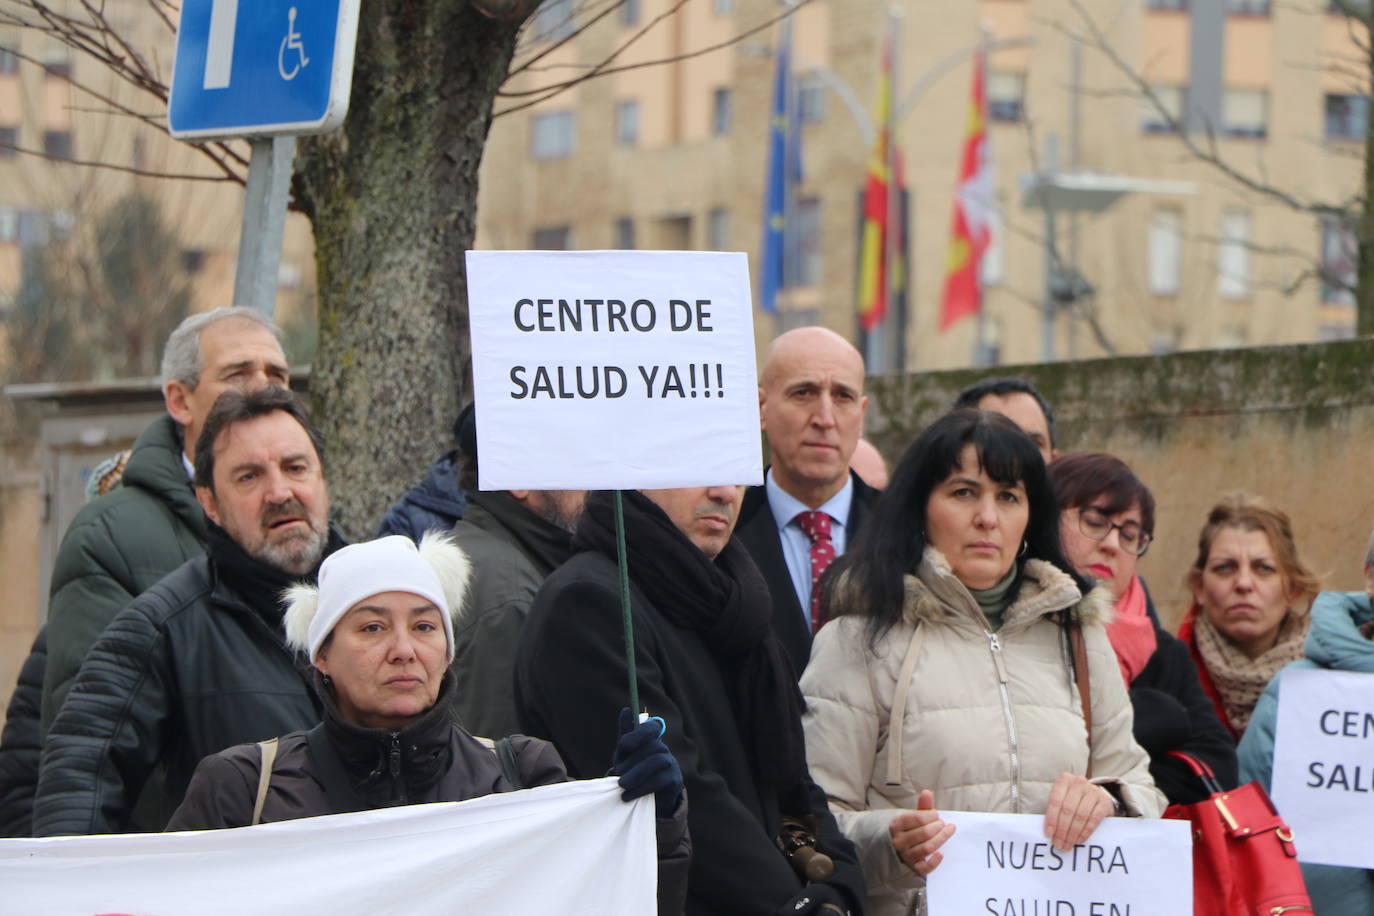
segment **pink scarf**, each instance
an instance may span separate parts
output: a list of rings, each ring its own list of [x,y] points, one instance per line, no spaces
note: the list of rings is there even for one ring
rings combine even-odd
[[[1110,642],[1117,656],[1123,677],[1128,687],[1146,666],[1157,648],[1157,638],[1153,623],[1147,613],[1146,596],[1138,576],[1132,578],[1127,590],[1116,602],[1114,620],[1106,628]]]

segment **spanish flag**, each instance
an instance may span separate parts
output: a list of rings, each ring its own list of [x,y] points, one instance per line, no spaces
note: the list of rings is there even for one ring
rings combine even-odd
[[[958,186],[954,203],[951,245],[948,256],[945,288],[939,328],[944,331],[963,317],[977,314],[981,306],[979,267],[981,258],[989,243],[995,200],[994,180],[986,128],[985,52],[980,51],[975,58],[972,96],[969,108]]]
[[[892,111],[892,40],[890,36],[884,48],[874,121],[877,128],[875,140],[869,156],[863,200],[858,289],[858,299],[861,328],[866,332],[871,331],[885,319],[888,297],[886,263],[887,235],[894,225],[888,210],[889,193],[888,150],[891,141]]]

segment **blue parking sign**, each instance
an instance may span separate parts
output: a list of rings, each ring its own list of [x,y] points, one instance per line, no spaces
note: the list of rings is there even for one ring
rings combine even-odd
[[[184,0],[179,24],[168,116],[170,134],[179,139],[202,139],[324,132],[341,124],[348,107],[360,0]]]

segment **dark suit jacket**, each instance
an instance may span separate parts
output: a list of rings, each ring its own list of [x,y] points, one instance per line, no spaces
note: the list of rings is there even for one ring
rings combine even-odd
[[[748,549],[768,584],[773,600],[773,626],[787,650],[799,678],[809,660],[812,638],[807,621],[810,613],[803,614],[782,551],[776,521],[769,507],[765,486],[754,486],[746,490],[735,535]],[[879,493],[851,471],[854,488],[849,517],[846,521],[846,548],[851,545],[859,527],[865,520]]]

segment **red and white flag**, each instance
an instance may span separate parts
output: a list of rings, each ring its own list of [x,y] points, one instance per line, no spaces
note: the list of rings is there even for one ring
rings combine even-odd
[[[963,152],[953,211],[952,234],[947,263],[946,280],[939,329],[944,331],[963,317],[977,314],[981,307],[979,272],[982,257],[990,242],[992,221],[995,215],[995,189],[990,146],[986,127],[985,52],[980,51],[975,58],[972,96],[968,111]]]

